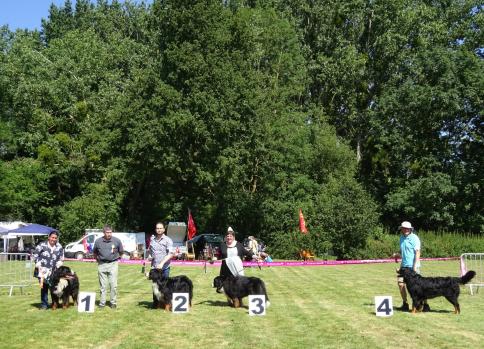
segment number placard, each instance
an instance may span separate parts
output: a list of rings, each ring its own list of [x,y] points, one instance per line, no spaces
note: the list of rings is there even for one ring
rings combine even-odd
[[[375,296],[375,310],[376,316],[384,317],[388,317],[393,315],[393,311],[392,296]]]
[[[175,313],[187,313],[189,310],[189,294],[187,293],[173,293],[172,302],[172,312]]]
[[[249,295],[249,315],[254,316],[264,316],[266,313],[266,300],[265,295]]]
[[[94,292],[79,292],[78,301],[78,312],[87,312],[91,313],[94,312],[95,307],[95,303],[96,293]]]

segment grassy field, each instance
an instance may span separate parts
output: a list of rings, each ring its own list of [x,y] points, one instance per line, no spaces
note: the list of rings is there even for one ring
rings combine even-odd
[[[484,304],[483,292],[470,296],[468,289],[462,288],[460,299],[462,314],[454,315],[452,305],[442,298],[429,301],[432,309],[430,313],[413,314],[396,311],[391,318],[377,317],[374,312],[374,295],[393,295],[394,306],[400,305],[395,275],[396,264],[351,265],[314,267],[292,267],[246,268],[246,275],[262,277],[266,282],[271,303],[266,315],[258,317],[249,316],[247,308],[235,309],[228,307],[224,296],[215,292],[211,287],[212,280],[218,273],[218,268],[208,268],[207,273],[200,267],[172,267],[172,275],[185,274],[194,281],[194,296],[193,307],[188,314],[174,314],[151,309],[151,283],[142,276],[140,266],[120,264],[118,309],[97,309],[93,314],[79,313],[74,306],[66,310],[42,311],[38,309],[40,292],[35,285],[22,295],[17,288],[11,298],[5,288],[0,292],[1,348],[184,348],[391,348],[449,348],[480,347],[484,341],[484,327],[482,323]],[[69,261],[65,263],[76,271],[81,281],[81,291],[98,291],[96,264]],[[433,275],[458,275],[459,266],[457,261],[442,262],[425,262],[423,271]]]

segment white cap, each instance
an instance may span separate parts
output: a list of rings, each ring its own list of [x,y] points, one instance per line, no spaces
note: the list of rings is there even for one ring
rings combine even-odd
[[[227,230],[227,232],[234,232],[234,229],[233,231],[232,227],[229,226]]]
[[[413,228],[410,222],[406,221],[404,221],[403,223],[402,221],[400,228],[402,228],[413,229]]]

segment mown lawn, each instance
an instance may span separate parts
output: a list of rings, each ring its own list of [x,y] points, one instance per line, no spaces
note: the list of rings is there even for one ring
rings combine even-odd
[[[245,275],[262,277],[266,282],[271,303],[264,317],[249,316],[247,308],[233,309],[228,307],[224,296],[216,293],[211,287],[212,280],[218,273],[218,268],[208,268],[207,273],[200,267],[172,267],[172,275],[185,274],[194,281],[194,307],[186,314],[174,314],[151,309],[151,284],[141,273],[141,267],[134,265],[120,265],[118,310],[98,309],[92,314],[78,313],[74,306],[67,310],[47,311],[38,310],[40,291],[35,285],[21,295],[17,288],[11,298],[4,288],[0,292],[1,348],[245,348],[417,348],[448,348],[481,347],[484,342],[484,327],[482,323],[484,308],[484,291],[471,296],[467,288],[462,288],[460,300],[462,313],[454,316],[452,305],[442,298],[430,300],[431,312],[414,315],[397,311],[389,318],[376,317],[374,310],[374,295],[392,295],[395,307],[401,303],[396,284],[395,269],[397,264],[379,264],[307,267],[248,268]],[[81,291],[98,291],[96,264],[69,261],[65,263],[77,272],[81,281]],[[432,275],[458,275],[459,266],[457,261],[425,262],[423,270]]]

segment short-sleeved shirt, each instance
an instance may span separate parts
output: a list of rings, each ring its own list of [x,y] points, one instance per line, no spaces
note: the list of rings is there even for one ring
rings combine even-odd
[[[108,263],[113,262],[118,260],[124,251],[121,240],[116,237],[112,236],[110,240],[106,240],[104,236],[97,239],[94,244],[93,253],[97,255],[97,259],[99,263]]]
[[[56,266],[58,261],[63,261],[64,257],[64,251],[60,243],[57,242],[55,246],[51,247],[47,240],[37,245],[33,253],[33,257],[36,265],[38,268],[42,268],[42,275],[48,276]]]
[[[161,239],[158,240],[154,234],[150,240],[150,244],[148,253],[152,258],[151,265],[154,269],[169,253],[173,252],[173,243],[172,239],[167,236],[163,234]],[[170,259],[163,265],[162,269],[168,268],[170,264]]]
[[[401,267],[413,268],[415,259],[416,251],[421,249],[421,245],[420,240],[416,234],[412,233],[405,237],[406,236],[400,235],[400,249],[402,261],[401,262]],[[419,269],[420,260],[416,266]]]

